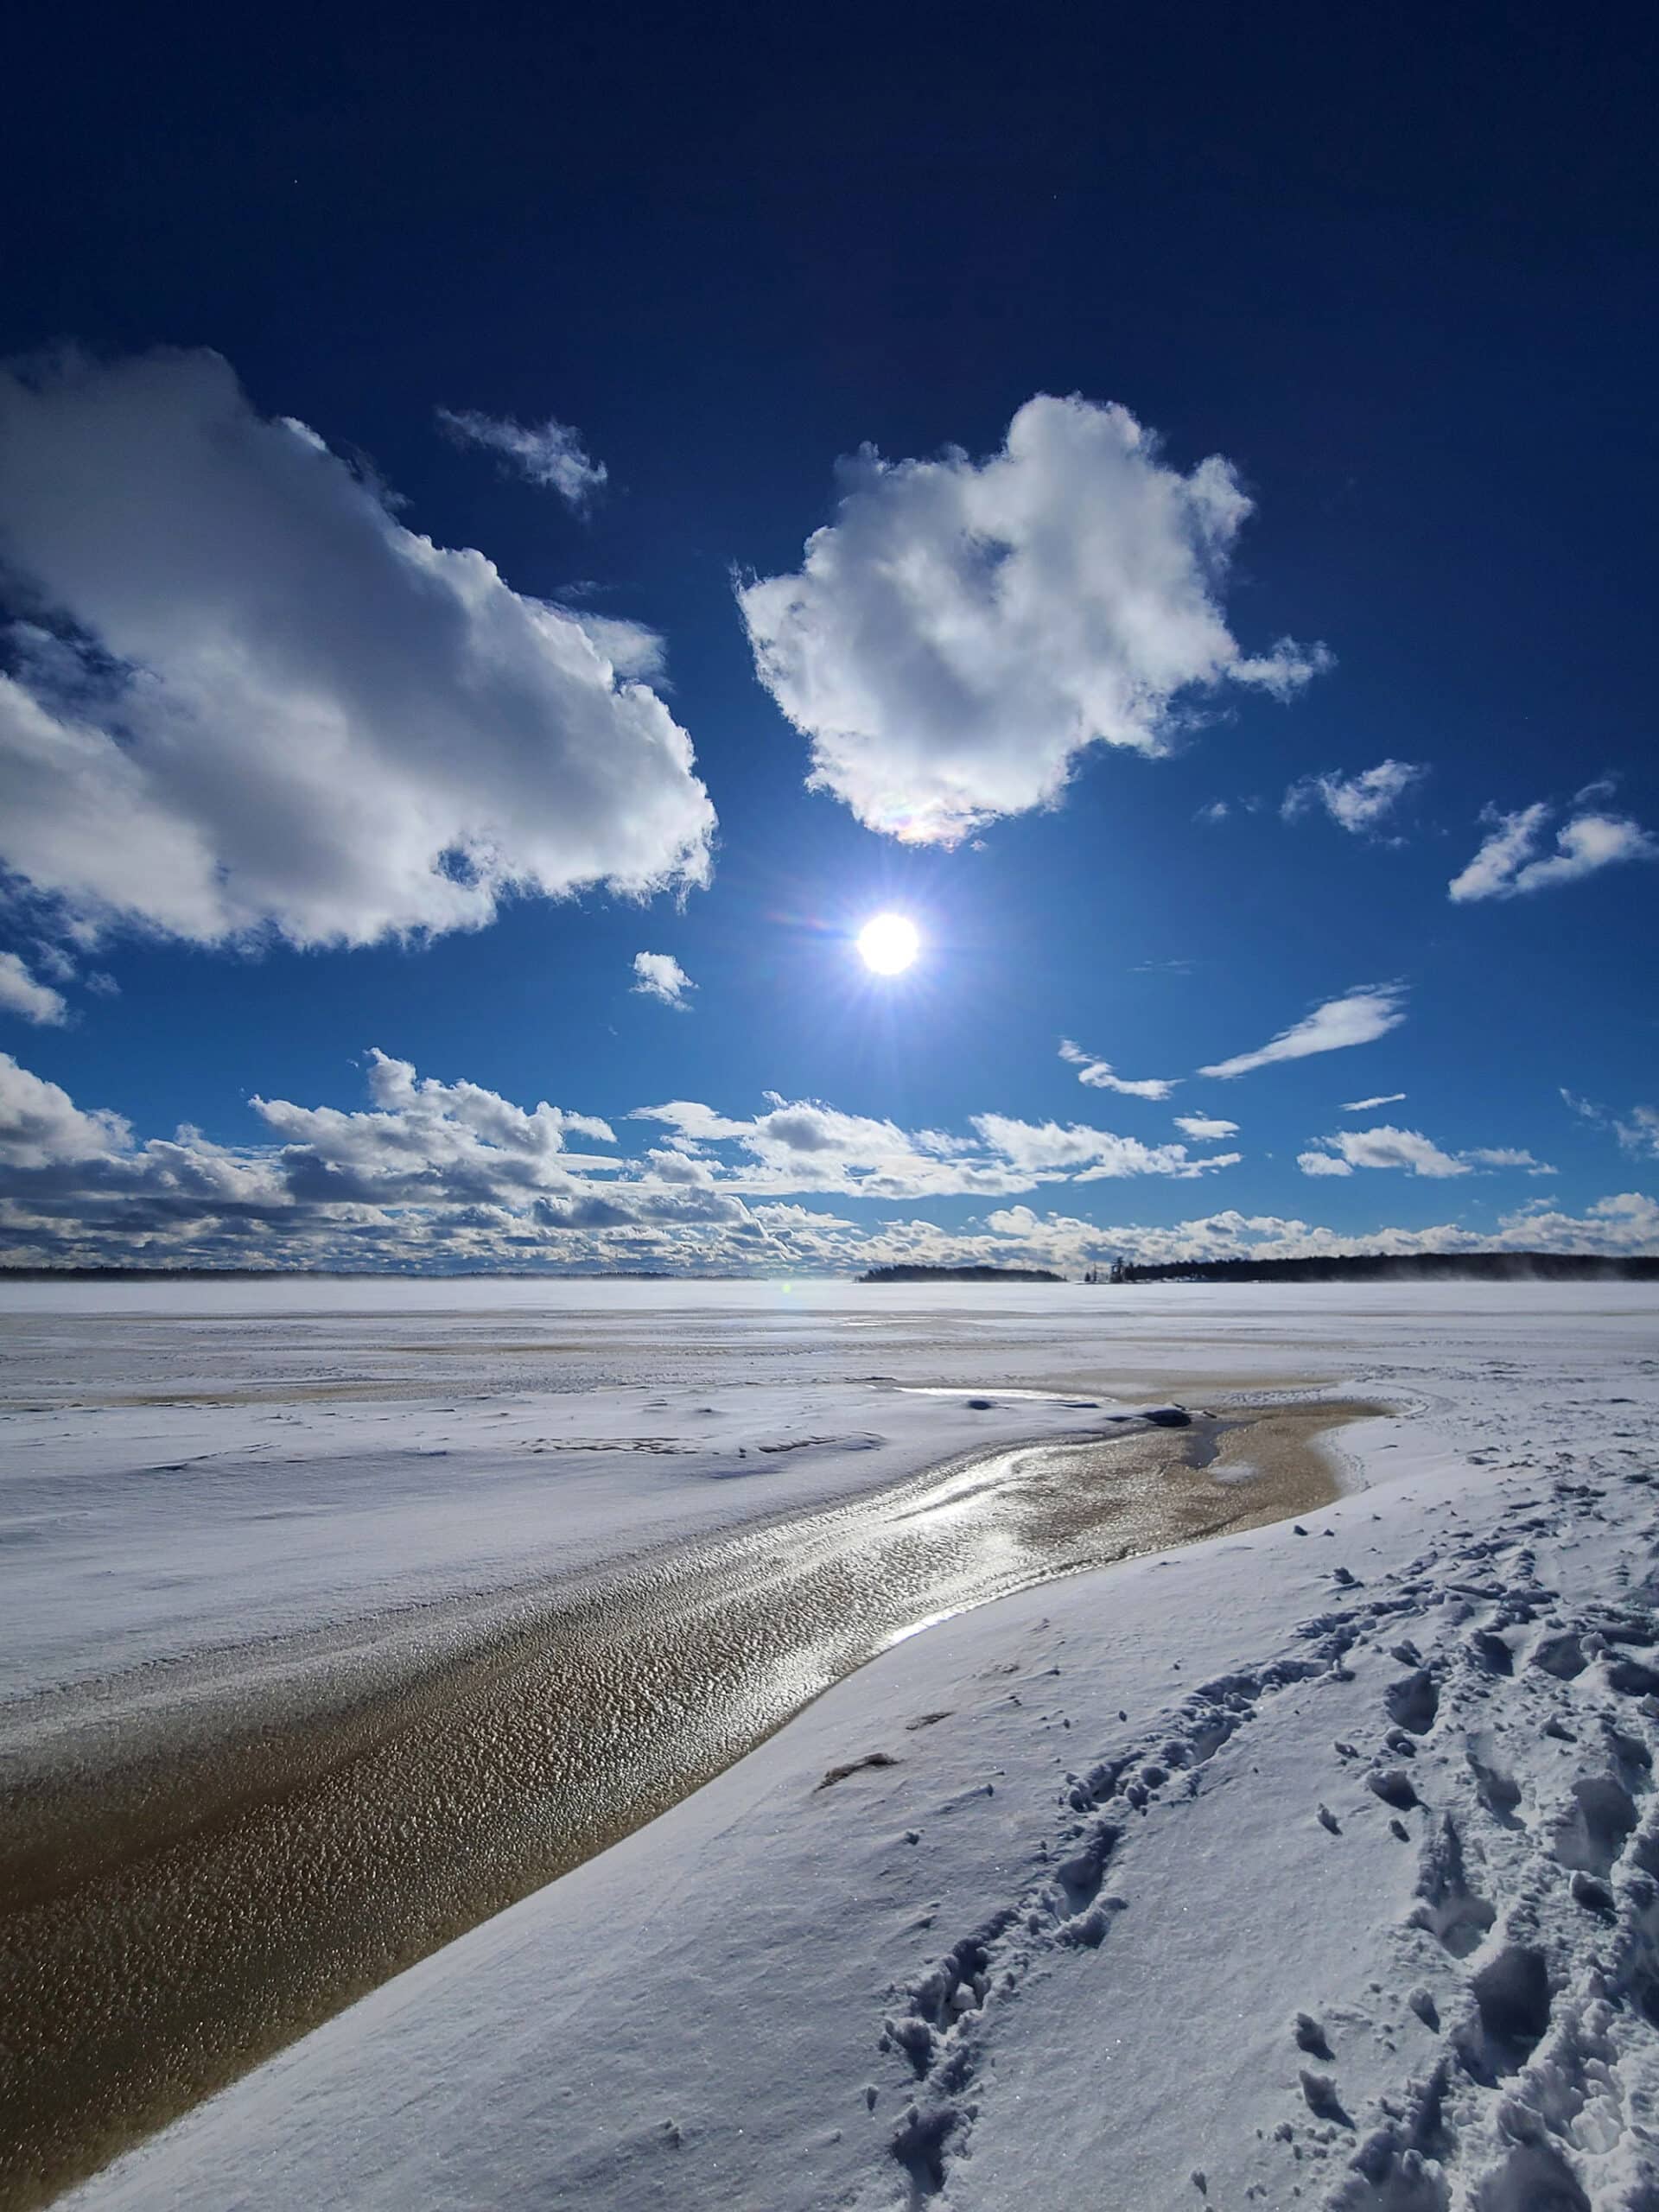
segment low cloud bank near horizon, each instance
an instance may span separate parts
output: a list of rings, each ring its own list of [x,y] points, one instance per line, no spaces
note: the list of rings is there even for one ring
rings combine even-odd
[[[228,1147],[186,1125],[168,1138],[140,1139],[121,1114],[79,1105],[65,1090],[0,1053],[0,1259],[11,1265],[169,1265],[432,1270],[601,1268],[698,1272],[852,1271],[876,1264],[1039,1264],[1076,1272],[1118,1256],[1147,1262],[1352,1251],[1549,1250],[1630,1253],[1659,1246],[1659,1203],[1638,1192],[1613,1193],[1576,1217],[1537,1202],[1505,1214],[1485,1233],[1459,1224],[1344,1233],[1298,1219],[1224,1210],[1166,1226],[1099,1223],[1030,1207],[1024,1197],[1043,1186],[1224,1173],[1240,1155],[1192,1156],[1184,1145],[1148,1146],[1108,1131],[988,1114],[973,1116],[971,1135],[915,1129],[811,1102],[772,1098],[762,1114],[735,1118],[690,1100],[637,1109],[626,1119],[652,1127],[636,1157],[624,1151],[614,1121],[543,1102],[525,1109],[478,1084],[421,1077],[410,1063],[374,1050],[365,1057],[366,1108],[350,1110],[255,1096],[269,1141]],[[858,1222],[823,1203],[977,1196],[991,1205],[982,1222],[951,1230],[920,1217]],[[1514,1165],[1528,1155],[1495,1151],[1479,1156]],[[1400,1136],[1347,1131],[1350,1140]]]

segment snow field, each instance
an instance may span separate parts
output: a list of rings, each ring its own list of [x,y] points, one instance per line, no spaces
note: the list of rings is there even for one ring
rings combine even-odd
[[[1296,1372],[1409,1409],[1343,1437],[1356,1487],[1319,1515],[1031,1591],[908,1637],[671,1813],[394,1980],[78,2191],[84,2209],[536,2208],[991,2212],[1310,2203],[1340,2212],[1653,2212],[1659,2194],[1659,1300],[1484,1288],[1455,1298],[1138,1300],[1115,1328],[1167,1334],[1166,1359]],[[1074,1369],[1147,1362],[1094,1323]],[[1006,1341],[982,1373],[1031,1374]]]

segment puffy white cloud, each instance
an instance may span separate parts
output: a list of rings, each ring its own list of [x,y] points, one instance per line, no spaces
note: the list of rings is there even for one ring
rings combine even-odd
[[[1264,654],[1245,654],[1230,631],[1220,604],[1232,545],[1252,506],[1229,462],[1213,455],[1185,475],[1163,463],[1156,439],[1122,406],[1038,395],[1014,415],[1002,450],[979,462],[954,448],[935,460],[887,462],[868,448],[845,467],[836,519],[812,534],[799,572],[744,583],[737,593],[761,683],[811,745],[811,785],[837,796],[871,829],[917,842],[955,842],[992,819],[1054,803],[1084,750],[1100,743],[1161,753],[1197,696],[1239,684],[1287,699],[1330,658],[1283,640]]]
[[[1196,1114],[1174,1116],[1174,1125],[1189,1138],[1197,1141],[1217,1141],[1238,1134],[1240,1125],[1231,1121]]]
[[[1298,1164],[1303,1173],[1314,1176],[1346,1176],[1357,1169],[1401,1169],[1420,1176],[1446,1178],[1465,1174],[1476,1168],[1522,1170],[1534,1176],[1549,1176],[1558,1172],[1523,1147],[1468,1147],[1454,1155],[1447,1154],[1421,1133],[1383,1125],[1364,1130],[1345,1131],[1316,1140],[1319,1148],[1298,1155]]]
[[[35,978],[18,954],[0,951],[0,1011],[11,1013],[38,1025],[60,1025],[66,1020],[67,1009],[66,1001],[60,992]]]
[[[597,884],[631,896],[706,880],[714,816],[685,735],[652,691],[617,667],[576,616],[512,592],[481,552],[443,550],[397,521],[377,487],[356,476],[304,425],[257,416],[217,355],[163,352],[107,365],[67,356],[35,370],[0,372],[0,556],[33,596],[36,620],[12,632],[12,674],[0,677],[0,758],[7,784],[0,861],[59,904],[84,936],[118,918],[208,944],[275,930],[296,944],[366,943],[389,934],[480,926],[514,891],[558,895]]]
[[[696,988],[676,958],[669,955],[644,951],[636,954],[632,964],[636,980],[631,988],[636,993],[649,995],[680,1011],[690,1011],[686,994]]]
[[[1357,987],[1338,998],[1321,1004],[1302,1020],[1276,1034],[1265,1046],[1199,1069],[1205,1077],[1230,1079],[1274,1064],[1374,1041],[1404,1021],[1404,987],[1395,984]]]
[[[1352,777],[1335,772],[1306,776],[1288,786],[1281,809],[1287,821],[1321,807],[1332,821],[1352,834],[1367,834],[1376,829],[1408,791],[1428,774],[1427,766],[1389,759]]]
[[[510,468],[539,487],[553,490],[580,512],[607,480],[607,468],[588,455],[579,431],[552,418],[538,425],[524,425],[510,417],[494,417],[475,410],[454,410],[441,406],[435,410],[440,421],[458,442],[476,445],[497,454]]]
[[[1116,1075],[1109,1064],[1090,1054],[1069,1039],[1062,1039],[1058,1049],[1059,1058],[1078,1067],[1077,1081],[1088,1087],[1107,1089],[1121,1094],[1155,1101],[1166,1099],[1179,1079],[1125,1079]]]
[[[1408,1094],[1400,1093],[1377,1095],[1357,1101],[1343,1103],[1340,1110],[1345,1112],[1361,1112],[1373,1110],[1387,1105],[1403,1102]]]
[[[1524,1209],[1504,1218],[1497,1244],[1522,1249],[1644,1254],[1659,1249],[1659,1202],[1646,1193],[1623,1192],[1592,1203],[1582,1216],[1575,1217],[1542,1207]]]
[[[105,1111],[81,1112],[61,1087],[34,1074],[9,1055],[0,1052],[0,1161],[11,1167],[36,1168],[54,1162],[88,1160],[127,1151],[131,1142],[130,1128],[122,1117]]]
[[[476,1084],[420,1078],[408,1063],[375,1052],[366,1061],[371,1106],[360,1112],[257,1101],[274,1141],[238,1150],[211,1143],[193,1128],[139,1143],[118,1114],[79,1109],[67,1094],[0,1055],[0,1255],[13,1264],[141,1263],[410,1269],[644,1268],[686,1272],[837,1271],[899,1262],[1043,1264],[1075,1271],[1118,1255],[1143,1262],[1381,1250],[1644,1250],[1659,1242],[1659,1204],[1637,1193],[1603,1198],[1576,1218],[1535,1203],[1503,1217],[1496,1234],[1443,1226],[1344,1235],[1295,1219],[1225,1211],[1168,1226],[1100,1224],[1016,1203],[999,1205],[977,1229],[948,1230],[924,1218],[862,1224],[807,1201],[823,1195],[810,1174],[825,1168],[860,1199],[890,1197],[870,1163],[897,1159],[959,1179],[944,1187],[1014,1195],[1039,1183],[1146,1171],[1112,1149],[1131,1141],[988,1116],[975,1140],[918,1132],[822,1106],[780,1100],[752,1122],[733,1122],[684,1103],[640,1117],[699,1124],[705,1135],[672,1139],[639,1159],[598,1160],[570,1149],[570,1139],[608,1140],[604,1122],[543,1104],[527,1110]],[[685,1147],[707,1142],[734,1145],[748,1158],[733,1167]],[[993,1140],[1007,1147],[998,1166],[984,1154]]]
[[[814,1101],[789,1101],[770,1093],[768,1111],[747,1121],[733,1120],[697,1102],[677,1101],[635,1110],[630,1118],[658,1122],[698,1146],[735,1146],[747,1158],[721,1169],[722,1185],[753,1195],[806,1192],[892,1198],[964,1195],[992,1196],[1031,1187],[1039,1176],[1028,1165],[999,1155],[997,1147],[933,1131],[906,1131],[890,1120],[849,1114]]]
[[[1192,1159],[1183,1144],[1148,1146],[1133,1138],[1079,1125],[1036,1124],[992,1113],[973,1117],[973,1125],[988,1145],[1018,1168],[1036,1173],[1046,1170],[1064,1170],[1077,1183],[1132,1175],[1161,1175],[1186,1179],[1237,1163],[1243,1155],[1234,1153]]]
[[[1460,903],[1518,896],[1573,881],[1611,865],[1630,861],[1659,859],[1659,841],[1630,818],[1589,811],[1572,816],[1556,830],[1554,852],[1542,855],[1540,849],[1554,809],[1542,801],[1513,813],[1503,814],[1489,809],[1484,817],[1492,826],[1474,856],[1449,885],[1449,898]]]
[[[1300,1154],[1299,1165],[1306,1174],[1344,1173],[1354,1168],[1406,1170],[1416,1175],[1441,1178],[1460,1175],[1471,1172],[1465,1160],[1446,1154],[1421,1133],[1382,1125],[1365,1130],[1344,1131],[1318,1141],[1326,1150]],[[1334,1157],[1336,1165],[1309,1164]]]

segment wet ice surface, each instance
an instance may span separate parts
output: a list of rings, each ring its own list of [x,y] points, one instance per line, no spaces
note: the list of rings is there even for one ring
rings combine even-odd
[[[708,1779],[829,1684],[918,1625],[1047,1577],[1318,1507],[1335,1489],[1312,1440],[1357,1409],[1330,1403],[1249,1420],[1116,1423],[1106,1437],[981,1452],[877,1494],[741,1534],[659,1550],[623,1567],[518,1596],[505,1617],[450,1607],[445,1650],[392,1649],[376,1668],[351,1669],[352,1703],[321,1717],[270,1670],[226,1705],[199,1701],[187,1740],[150,1721],[138,1745],[105,1722],[103,1758],[89,1761],[84,1730],[73,1734],[73,1764],[19,1759],[9,1778],[10,1846],[0,1861],[8,1900],[0,2002],[19,2060],[8,2134],[70,2173],[168,2117],[397,1970],[589,1855]],[[1262,1471],[1249,1482],[1222,1484],[1211,1472],[1247,1437]]]
[[[860,1286],[296,1283],[291,1279],[212,1287],[0,1286],[0,1560],[17,1567],[0,1654],[0,1697],[224,1649],[238,1667],[259,1663],[251,1643],[604,1561],[623,1549],[821,1505],[886,1485],[969,1448],[1077,1429],[1079,1395],[1119,1408],[1165,1395],[1319,1376],[1224,1332],[1212,1346],[1108,1338],[1101,1291],[921,1294]]]
[[[92,2185],[89,2205],[775,2205],[1247,2202],[1632,2208],[1652,2166],[1653,2068],[1653,1693],[1648,1683],[1659,1303],[1637,1294],[1478,1288],[1429,1294],[1066,1293],[1003,1318],[966,1293],[960,1314],[902,1313],[864,1372],[980,1388],[993,1364],[1006,1384],[1109,1395],[1115,1376],[1166,1396],[1185,1376],[1340,1385],[1421,1411],[1349,1435],[1376,1489],[1281,1525],[1011,1599],[905,1641],[675,1812],[430,1960]],[[837,1292],[794,1341],[800,1376],[836,1358],[837,1313],[870,1319],[869,1292]],[[614,1455],[616,1526],[650,1496],[637,1455]],[[592,1491],[568,1524],[590,1545],[604,1535]],[[857,1484],[847,1456],[812,1478]]]

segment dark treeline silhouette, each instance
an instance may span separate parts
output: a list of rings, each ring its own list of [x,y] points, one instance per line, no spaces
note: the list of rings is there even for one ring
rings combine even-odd
[[[873,1284],[946,1281],[972,1282],[1033,1281],[1058,1282],[1065,1278],[1047,1269],[1001,1268],[982,1265],[950,1266],[912,1264],[880,1267],[869,1269],[857,1278],[861,1282]]]
[[[1459,1254],[1359,1255],[1139,1264],[1124,1263],[1118,1279],[1125,1283],[1185,1281],[1224,1282],[1316,1282],[1487,1281],[1659,1281],[1659,1255],[1618,1257],[1552,1253],[1477,1252]]]

